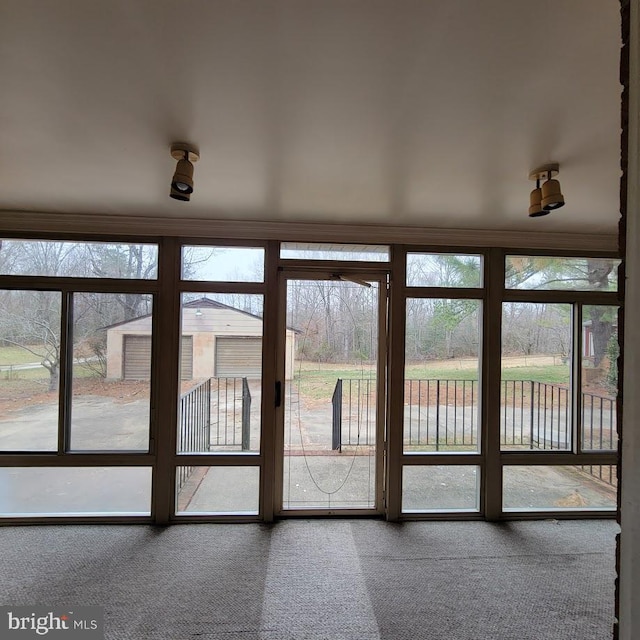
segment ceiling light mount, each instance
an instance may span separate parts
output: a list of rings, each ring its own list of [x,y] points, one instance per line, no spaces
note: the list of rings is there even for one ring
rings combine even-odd
[[[185,159],[185,154],[188,154],[187,160],[193,163],[197,162],[200,158],[199,149],[194,145],[187,143],[178,142],[171,145],[171,156],[177,161]]]
[[[559,163],[550,163],[541,166],[537,168],[529,173],[529,180],[535,181],[544,179],[547,180],[552,178],[559,174]]]
[[[189,201],[193,188],[193,174],[194,170],[193,163],[197,162],[200,158],[199,151],[195,146],[188,143],[175,143],[171,145],[171,155],[177,162],[177,166],[171,184],[170,197],[177,200],[184,201]]]
[[[536,181],[536,188],[530,193],[530,198],[529,217],[538,217],[546,215],[552,211],[565,205],[564,197],[562,194],[559,181],[555,179],[559,172],[559,163],[548,163],[537,168],[530,172],[529,177],[530,180]],[[545,180],[544,184],[540,187],[540,180]]]

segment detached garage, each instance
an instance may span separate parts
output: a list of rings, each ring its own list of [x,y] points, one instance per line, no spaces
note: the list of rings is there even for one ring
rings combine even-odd
[[[246,377],[252,379],[260,378],[262,369],[262,344],[263,322],[259,316],[240,310],[205,297],[184,304],[182,313],[181,379],[185,380],[215,377]],[[148,315],[107,327],[107,378],[112,379],[140,380],[150,377],[152,317]],[[288,380],[293,370],[293,356],[295,344],[295,331],[287,329],[287,354],[286,371]]]

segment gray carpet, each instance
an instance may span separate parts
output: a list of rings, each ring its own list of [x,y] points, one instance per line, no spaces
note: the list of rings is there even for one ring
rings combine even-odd
[[[611,521],[522,522],[497,525],[479,522],[391,524],[372,520],[291,520],[272,525],[180,525],[164,529],[145,526],[61,526],[0,528],[0,555],[3,567],[1,603],[13,606],[43,604],[60,606],[97,605],[103,606],[108,640],[186,639],[254,640],[497,640],[602,640],[611,637],[613,619],[614,539],[618,527]]]

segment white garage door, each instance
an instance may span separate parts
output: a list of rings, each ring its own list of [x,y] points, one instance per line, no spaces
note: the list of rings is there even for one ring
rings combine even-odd
[[[262,339],[258,337],[217,337],[216,341],[215,362],[215,377],[244,377],[257,379],[261,377],[262,363]]]
[[[151,353],[151,336],[124,335],[124,368],[123,377],[127,380],[146,380],[150,378]],[[181,380],[190,380],[193,376],[193,355],[192,336],[182,336],[181,363]]]

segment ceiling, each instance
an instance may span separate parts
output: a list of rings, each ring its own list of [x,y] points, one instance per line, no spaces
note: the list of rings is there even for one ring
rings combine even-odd
[[[616,233],[619,207],[620,95],[618,64],[620,45],[619,5],[614,0],[421,0],[55,0],[3,0],[0,10],[0,210],[271,221],[370,223],[448,228]],[[560,178],[567,206],[543,218],[528,219],[529,170],[549,161],[560,162]],[[202,159],[195,165],[195,191],[189,204],[169,199],[169,182],[175,165],[169,154],[170,143],[185,140],[199,145]]]

